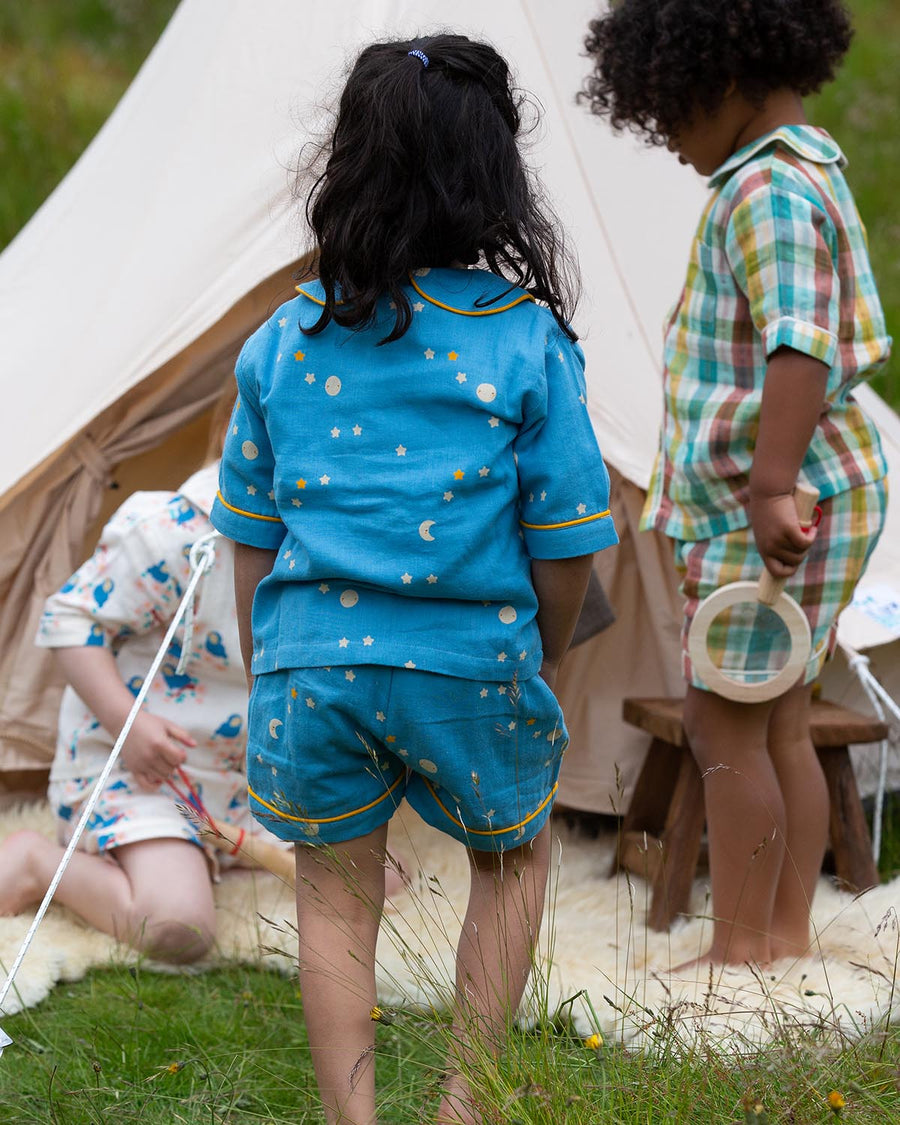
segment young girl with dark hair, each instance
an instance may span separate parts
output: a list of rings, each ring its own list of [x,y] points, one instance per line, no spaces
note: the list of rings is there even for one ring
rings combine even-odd
[[[672,537],[685,597],[684,641],[699,602],[718,587],[770,571],[802,606],[812,627],[813,651],[804,674],[788,693],[768,703],[733,703],[708,690],[685,652],[685,728],[704,781],[714,916],[712,943],[702,961],[760,963],[805,953],[810,941],[809,912],[828,834],[828,799],[825,780],[809,735],[810,687],[835,644],[837,616],[850,599],[884,524],[886,466],[876,431],[853,399],[853,388],[880,368],[891,347],[868,256],[865,232],[842,172],[845,157],[829,134],[808,124],[801,99],[830,80],[851,39],[847,10],[836,0],[625,0],[591,24],[586,46],[596,65],[584,91],[593,111],[668,147],[710,180],[712,192],[695,236],[683,293],[668,325],[665,347],[665,414],[661,450],[649,491],[643,523]],[[755,616],[711,631],[710,649],[731,675],[778,669],[784,658],[781,634],[758,626]],[[800,526],[792,494],[798,478],[819,490],[822,519],[817,530]]]
[[[423,818],[469,848],[472,888],[458,951],[453,1055],[438,1114],[441,1122],[479,1122],[469,1081],[471,1037],[498,1046],[524,992],[542,912],[548,868],[548,821],[567,732],[551,686],[575,625],[595,551],[615,543],[606,471],[588,418],[581,352],[568,325],[571,303],[558,232],[517,147],[521,108],[505,61],[490,47],[457,35],[370,45],[355,62],[342,95],[325,168],[311,194],[307,213],[318,244],[318,280],[308,282],[247,341],[236,366],[239,398],[225,450],[213,523],[236,542],[235,591],[251,693],[248,749],[252,808],[272,832],[297,844],[297,902],[303,1007],[327,1122],[374,1123],[374,958],[383,900],[387,822],[403,796]]]

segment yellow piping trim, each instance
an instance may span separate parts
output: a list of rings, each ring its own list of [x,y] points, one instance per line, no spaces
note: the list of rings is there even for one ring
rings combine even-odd
[[[365,812],[374,807],[391,794],[406,777],[406,773],[404,769],[395,782],[380,796],[365,806],[347,813],[338,816],[318,819],[306,817],[294,816],[281,811],[261,798],[248,786],[248,793],[261,805],[283,819],[302,823],[317,824],[324,824],[337,822]]]
[[[432,784],[427,779],[423,779],[439,807],[452,822],[468,834],[480,836],[497,836],[512,832],[526,825],[540,813],[552,799],[559,787],[556,782],[550,792],[544,800],[528,817],[516,824],[501,829],[491,830],[478,830],[470,828],[453,816],[439,798]]]
[[[305,290],[299,285],[295,286],[295,291],[306,297],[315,303],[323,307],[325,306],[325,301],[313,296]],[[343,302],[336,302],[337,304],[341,304]]]
[[[243,510],[236,507],[227,502],[222,495],[221,491],[217,491],[217,497],[222,504],[227,509],[237,514],[263,521],[274,522],[283,522],[280,517],[273,517],[254,513]]]
[[[434,305],[448,311],[466,316],[480,316],[491,315],[505,311],[527,300],[534,301],[532,294],[524,293],[506,305],[495,308],[480,310],[467,310],[459,309],[444,303],[430,296],[419,286],[411,274],[409,280],[415,291],[422,297]]]
[[[528,523],[524,521],[520,521],[521,526],[531,529],[547,530],[554,529],[559,529],[574,526],[602,518],[609,517],[612,512],[608,509],[604,511],[593,515],[569,521],[547,525],[540,525]]]

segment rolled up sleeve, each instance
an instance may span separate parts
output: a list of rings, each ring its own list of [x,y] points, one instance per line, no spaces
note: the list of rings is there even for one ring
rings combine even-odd
[[[619,542],[609,505],[609,477],[588,415],[583,351],[560,332],[551,332],[546,344],[543,385],[526,399],[526,415],[515,445],[520,491],[520,522],[528,554],[535,559],[569,558],[589,554]]]
[[[840,282],[831,248],[837,241],[829,215],[798,193],[769,183],[746,196],[734,208],[726,230],[726,254],[738,286],[748,299],[752,320],[761,337],[767,357],[780,347],[789,347],[832,367],[835,358],[839,331]]]

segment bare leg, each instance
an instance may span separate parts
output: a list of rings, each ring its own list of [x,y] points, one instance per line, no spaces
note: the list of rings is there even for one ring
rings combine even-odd
[[[809,914],[827,842],[829,818],[829,798],[825,778],[809,734],[811,687],[801,685],[777,700],[769,722],[769,750],[783,795],[786,813],[786,854],[777,888],[772,923],[771,950],[773,958],[802,955],[810,944]]]
[[[54,898],[91,925],[159,959],[180,963],[194,961],[208,951],[214,939],[216,917],[206,857],[198,846],[179,839],[156,839],[116,847],[113,857],[75,851]],[[26,830],[12,834],[0,847],[0,914],[18,913],[40,902],[48,888],[65,849],[38,833]]]
[[[384,856],[387,834],[386,825],[369,834],[325,849],[300,844],[296,849],[300,980],[304,1014],[316,1077],[328,1125],[374,1125],[375,1119],[374,1025],[370,1013],[376,1002],[374,965],[377,937],[384,899],[385,873]]]
[[[469,1049],[475,1039],[480,1049],[498,1053],[525,989],[542,918],[549,867],[550,830],[547,824],[529,844],[502,854],[470,851],[471,877],[470,897],[457,952],[456,998],[453,1031],[455,1048],[449,1064],[451,1072],[438,1112],[437,1122],[458,1125],[480,1125],[481,1118],[473,1110],[465,1072],[479,1057]]]
[[[767,748],[768,722],[773,704],[739,704],[689,686],[684,709],[684,724],[694,756],[703,777],[709,845],[714,920],[712,945],[700,960],[736,964],[747,962],[766,963],[771,959],[770,937],[776,892],[785,850],[785,810],[780,785]]]

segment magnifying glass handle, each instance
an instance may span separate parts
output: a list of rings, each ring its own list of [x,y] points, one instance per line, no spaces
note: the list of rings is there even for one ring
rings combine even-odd
[[[798,516],[801,525],[805,526],[811,523],[819,495],[818,490],[803,483],[797,483],[793,493]],[[759,580],[757,597],[759,602],[765,605],[772,606],[784,589],[787,579],[773,577],[768,570],[764,568]]]

